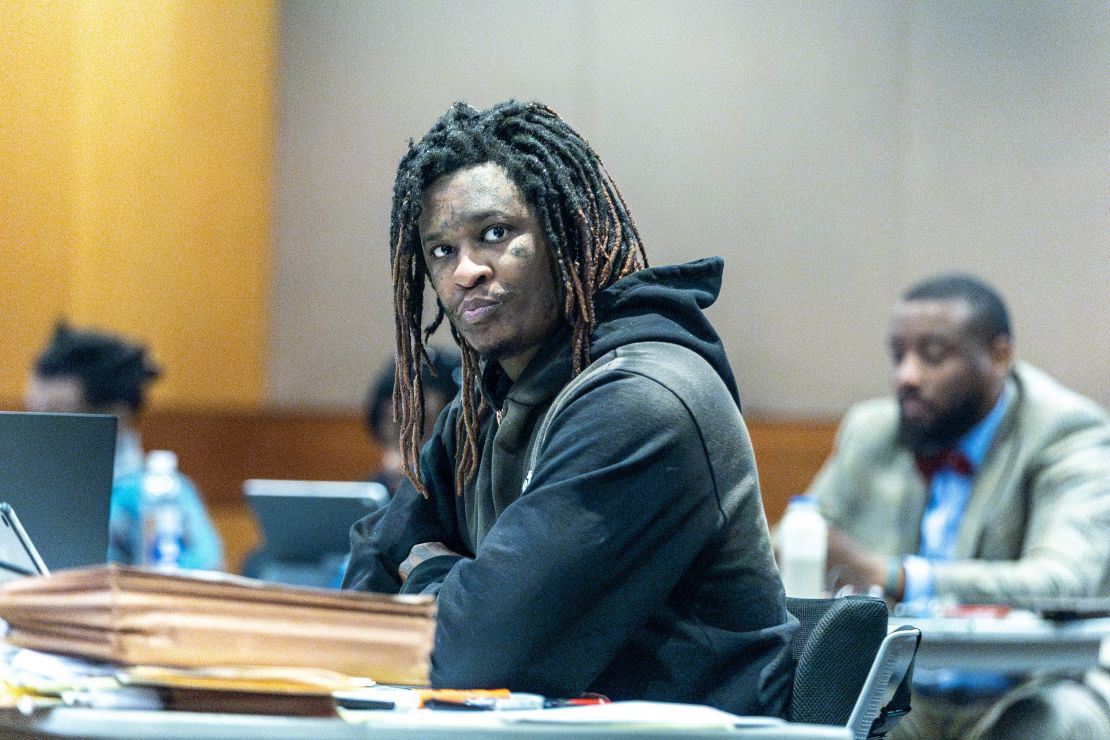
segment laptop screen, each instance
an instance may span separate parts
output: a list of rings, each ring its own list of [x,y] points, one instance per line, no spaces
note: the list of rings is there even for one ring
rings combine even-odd
[[[316,562],[331,554],[346,554],[349,549],[351,525],[370,512],[386,504],[390,494],[383,484],[369,482],[273,480],[251,479],[244,482],[243,490],[263,533],[265,550],[269,557],[287,562]]]
[[[106,561],[109,531],[108,525],[116,435],[117,418],[108,415],[14,412],[0,412],[0,500],[10,504],[49,570],[102,563]]]
[[[31,575],[47,575],[48,571],[34,545],[30,540],[13,510],[7,502],[0,502],[0,581]]]

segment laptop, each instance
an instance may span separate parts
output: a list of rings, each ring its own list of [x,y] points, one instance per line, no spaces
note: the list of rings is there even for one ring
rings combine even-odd
[[[0,582],[32,575],[48,575],[49,571],[11,506],[6,502],[0,502]]]
[[[350,547],[349,533],[352,525],[367,514],[385,505],[390,498],[388,489],[380,483],[370,482],[249,479],[243,485],[244,495],[262,530],[266,555],[274,560],[288,562],[314,563],[322,561],[330,555],[346,555]]]
[[[1055,621],[1070,621],[1075,620],[1105,618],[1110,617],[1110,597],[1104,596],[1086,596],[1084,597],[1040,597],[1029,599],[1027,603],[1023,605],[1046,620]]]
[[[115,450],[117,418],[111,415],[18,412],[0,412],[0,499],[19,513],[19,521],[37,547],[46,567],[52,570],[104,563],[107,557],[109,530],[109,511]]]

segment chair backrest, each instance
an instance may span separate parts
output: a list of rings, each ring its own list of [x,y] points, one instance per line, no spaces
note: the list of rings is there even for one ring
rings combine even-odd
[[[787,598],[787,608],[801,623],[791,648],[797,664],[788,719],[793,722],[849,726],[855,738],[882,737],[909,708],[908,681],[921,632],[914,628],[887,634],[888,613],[884,600],[866,596],[848,596],[834,599]]]
[[[865,596],[849,596],[831,599],[787,598],[787,608],[801,622],[792,647],[796,667],[789,714],[790,721],[818,724],[841,725],[847,724],[887,630],[888,611],[885,602],[877,598]]]

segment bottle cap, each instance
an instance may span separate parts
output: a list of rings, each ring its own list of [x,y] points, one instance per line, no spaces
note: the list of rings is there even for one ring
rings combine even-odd
[[[797,494],[790,497],[789,504],[793,504],[797,503],[802,504],[814,504],[815,500],[811,496],[804,494]]]
[[[176,453],[168,450],[152,450],[146,454],[146,468],[149,472],[161,474],[170,473],[176,471],[178,462]]]

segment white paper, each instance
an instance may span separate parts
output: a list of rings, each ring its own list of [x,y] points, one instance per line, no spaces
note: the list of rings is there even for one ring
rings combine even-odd
[[[780,724],[784,721],[778,718],[735,715],[709,706],[664,702],[636,701],[618,701],[605,704],[564,707],[539,710],[517,711],[499,713],[499,718],[506,722],[634,725],[660,727],[750,727]]]

